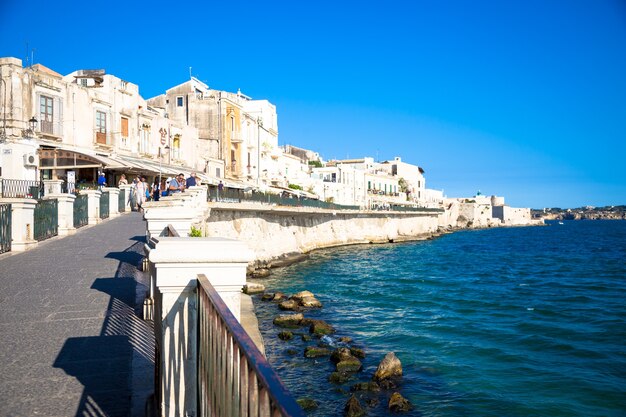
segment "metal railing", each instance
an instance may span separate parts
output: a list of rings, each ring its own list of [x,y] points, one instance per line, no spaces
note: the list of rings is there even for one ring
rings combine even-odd
[[[171,224],[168,224],[164,231],[164,236],[171,237],[180,237],[179,233],[178,232]]]
[[[100,198],[100,211],[99,216],[102,220],[103,219],[109,218],[109,193],[107,190],[106,192],[102,192]]]
[[[29,198],[38,199],[44,196],[44,191],[43,182],[39,181],[20,180],[12,179],[3,179],[0,180],[0,197],[5,198]]]
[[[73,227],[78,228],[84,226],[88,224],[88,195],[84,194],[79,194],[74,201],[73,210]]]
[[[34,219],[33,236],[36,241],[41,241],[52,237],[58,235],[58,200],[54,199],[48,200],[39,200],[34,210]]]
[[[73,182],[69,182],[65,181],[61,183],[61,193],[70,194],[72,194],[76,192],[76,184]]]
[[[198,291],[199,295],[198,320],[199,329],[198,340],[198,415],[203,416],[239,416],[272,417],[305,416],[303,411],[282,383],[278,376],[205,276],[201,273],[198,277]]]
[[[10,252],[11,248],[11,242],[12,238],[11,231],[12,209],[11,204],[0,204],[0,253]]]
[[[343,205],[331,203],[319,200],[300,197],[289,197],[276,194],[257,192],[245,192],[242,190],[235,190],[231,189],[219,190],[214,187],[209,187],[206,200],[216,202],[236,203],[247,202],[255,202],[263,204],[297,207],[308,207],[335,210],[360,210],[359,206],[351,205]]]

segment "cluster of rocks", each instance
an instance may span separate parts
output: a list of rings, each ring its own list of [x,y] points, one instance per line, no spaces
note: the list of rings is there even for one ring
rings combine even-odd
[[[389,352],[379,364],[371,380],[355,384],[351,387],[352,395],[347,402],[344,408],[344,412],[347,417],[357,417],[366,415],[366,410],[361,403],[362,399],[368,407],[376,407],[380,402],[380,396],[383,391],[391,392],[387,405],[388,409],[394,413],[400,413],[407,412],[413,409],[413,405],[397,391],[399,381],[402,377],[402,366],[400,361],[393,352]]]
[[[271,274],[271,269],[285,267],[298,262],[308,259],[309,255],[304,253],[296,252],[290,252],[268,260],[257,260],[248,266],[247,271],[247,276],[253,278],[268,278]]]
[[[352,339],[348,337],[343,337],[336,339],[340,347],[335,347],[330,344],[327,336],[335,333],[336,329],[326,321],[304,317],[302,311],[315,308],[322,308],[321,302],[309,291],[302,291],[290,296],[280,292],[263,294],[262,300],[276,303],[279,309],[293,313],[277,315],[273,320],[273,324],[283,329],[278,334],[278,338],[285,341],[293,340],[296,335],[306,342],[318,339],[318,344],[306,346],[303,355],[307,358],[315,358],[328,357],[334,366],[334,370],[327,379],[332,383],[341,385],[353,379],[363,368],[361,360],[365,358],[365,352],[359,347],[352,345]],[[344,410],[345,415],[350,417],[363,416],[367,413],[360,401],[364,401],[367,407],[375,407],[379,405],[381,396],[389,396],[387,406],[390,411],[401,413],[413,409],[413,405],[397,391],[399,381],[402,376],[402,366],[395,354],[391,352],[380,362],[371,380],[357,383],[351,387],[352,394],[346,404]],[[304,398],[297,400],[304,409],[317,408],[317,402],[309,398]],[[294,329],[308,328],[308,333],[298,332]],[[297,354],[297,350],[289,349],[288,354]]]

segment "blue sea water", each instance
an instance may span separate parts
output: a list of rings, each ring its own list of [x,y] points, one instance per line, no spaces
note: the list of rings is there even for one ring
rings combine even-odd
[[[275,304],[254,299],[269,361],[295,397],[313,397],[320,405],[310,416],[340,416],[350,393],[350,385],[370,379],[380,360],[391,350],[400,358],[405,372],[399,390],[416,408],[408,415],[427,416],[626,416],[626,221],[571,221],[544,227],[504,228],[456,232],[433,240],[400,244],[351,246],[314,252],[307,261],[278,270],[264,283],[269,290],[291,293],[310,289],[325,306],[320,310],[308,312],[304,316],[323,319],[337,328],[337,336],[349,336],[367,352],[363,370],[345,385],[334,385],[326,381],[333,368],[328,358],[304,359],[303,348],[318,341],[280,341],[271,320],[279,313]],[[389,416],[386,407],[390,391],[371,396],[374,406],[366,407],[369,416]]]

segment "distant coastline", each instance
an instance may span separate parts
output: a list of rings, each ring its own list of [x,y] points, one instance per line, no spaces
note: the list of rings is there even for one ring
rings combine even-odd
[[[626,205],[616,206],[594,207],[589,206],[577,208],[569,208],[565,209],[559,208],[533,209],[531,211],[532,219],[553,220],[626,220]]]

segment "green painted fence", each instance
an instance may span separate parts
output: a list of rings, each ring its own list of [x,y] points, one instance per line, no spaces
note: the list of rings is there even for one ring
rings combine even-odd
[[[84,194],[78,194],[74,202],[73,213],[73,224],[75,228],[79,228],[88,224],[88,195]]]
[[[102,192],[100,199],[100,217],[101,219],[105,219],[109,217],[109,193],[108,191],[106,192]]]
[[[11,204],[0,204],[0,253],[10,252],[11,248],[11,242],[12,238],[11,231],[12,224],[11,222],[12,216],[11,209]]]
[[[37,204],[34,211],[34,229],[33,231],[35,240],[40,241],[48,239],[54,236],[58,235],[58,200],[54,199],[48,200],[38,200]]]

